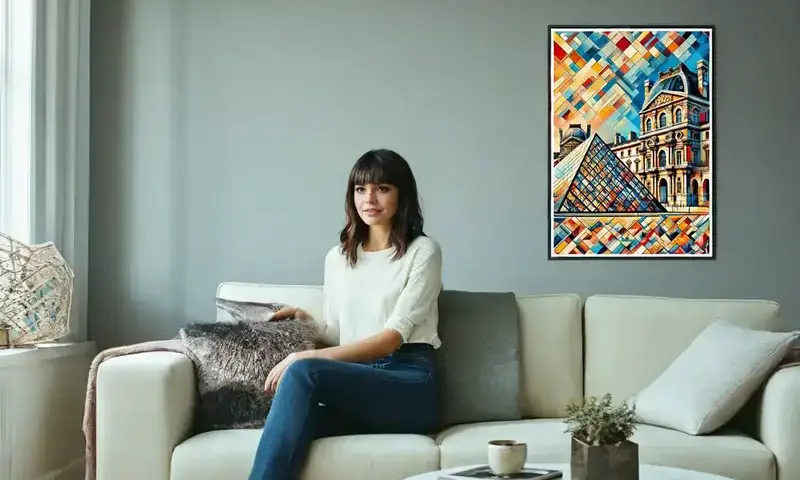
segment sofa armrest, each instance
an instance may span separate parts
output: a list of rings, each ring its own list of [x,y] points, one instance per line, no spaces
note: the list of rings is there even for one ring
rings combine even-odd
[[[764,387],[759,411],[758,430],[759,437],[763,444],[772,451],[776,459],[778,480],[800,479],[800,437],[798,433],[800,429],[800,365],[779,369],[769,378]]]
[[[97,480],[168,480],[170,476],[172,450],[189,434],[196,398],[196,379],[193,364],[189,358],[179,353],[169,352],[145,352],[111,358],[100,364],[97,373],[96,440]]]

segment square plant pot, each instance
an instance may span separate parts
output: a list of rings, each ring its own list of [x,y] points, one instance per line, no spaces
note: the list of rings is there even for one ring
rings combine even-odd
[[[625,441],[615,445],[609,445],[591,446],[573,437],[571,443],[570,473],[573,480],[639,480],[638,444],[629,441]]]

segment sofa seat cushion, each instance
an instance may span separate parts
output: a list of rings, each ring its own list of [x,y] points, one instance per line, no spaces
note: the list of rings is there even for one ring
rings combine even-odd
[[[528,443],[528,461],[536,463],[561,463],[569,461],[569,438],[561,433],[565,427],[560,421],[548,419],[532,420],[485,422],[453,426],[442,431],[435,439],[440,448],[441,468],[447,468],[465,465],[483,463],[487,462],[487,444],[490,440],[511,439]]]
[[[632,440],[639,444],[639,454],[641,463],[670,466],[706,472],[742,480],[775,478],[775,463],[773,455],[763,444],[738,432],[730,430],[720,430],[715,434],[695,436],[669,429],[639,424]],[[569,463],[570,451],[570,436],[566,433],[563,419],[532,419],[507,422],[490,422],[457,426],[446,429],[437,436],[436,441],[440,446],[442,468],[486,462],[487,442],[494,439],[511,439],[526,442],[528,446],[528,461],[543,463]]]
[[[302,476],[302,480],[349,480],[366,478],[378,480],[394,480],[438,469],[439,461],[438,448],[431,437],[420,435],[399,434],[395,435],[359,435],[323,438],[312,443],[307,463]],[[189,438],[175,448],[172,457],[170,480],[247,480],[262,429],[238,429],[206,432]]]

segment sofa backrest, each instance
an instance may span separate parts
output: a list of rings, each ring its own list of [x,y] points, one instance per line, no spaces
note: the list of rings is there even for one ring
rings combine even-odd
[[[581,298],[574,294],[555,294],[551,295],[517,295],[517,301],[521,335],[520,342],[520,408],[524,417],[558,417],[564,415],[566,405],[582,396],[583,374]],[[278,285],[232,282],[224,282],[217,288],[217,297],[236,301],[276,302],[299,306],[319,320],[322,307],[322,290],[320,286],[306,285]],[[225,316],[218,311],[217,319],[221,319]]]
[[[322,287],[315,285],[285,285],[232,282],[223,282],[218,286],[216,294],[217,298],[238,301],[247,301],[265,303],[282,303],[302,308],[316,319],[321,319],[322,305]],[[217,315],[217,320],[221,320],[227,316],[219,309]]]
[[[762,300],[733,300],[691,299],[614,295],[594,295],[587,297],[584,306],[584,342],[585,376],[584,391],[587,396],[601,396],[609,392],[617,404],[637,393],[662,373],[692,342],[703,329],[718,318],[743,327],[772,331],[776,331],[782,328],[778,303]]]

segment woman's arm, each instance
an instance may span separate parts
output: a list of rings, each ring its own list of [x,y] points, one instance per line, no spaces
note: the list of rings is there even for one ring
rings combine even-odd
[[[402,335],[395,328],[386,328],[377,334],[352,344],[340,346],[322,340],[319,348],[296,353],[299,358],[325,358],[353,362],[368,361],[386,356],[397,350],[403,342]],[[305,311],[296,307],[286,307],[277,312],[272,318],[276,320],[291,318],[313,321],[312,317]]]
[[[353,362],[368,361],[386,356],[397,350],[403,342],[402,336],[396,329],[386,328],[377,334],[354,343],[347,345],[333,345],[322,340],[318,342],[319,348],[312,350],[301,351],[294,354],[299,358],[325,358]],[[287,307],[278,312],[273,318],[277,320],[288,318],[311,319],[310,314],[296,307]]]
[[[396,351],[402,343],[402,336],[396,330],[387,328],[374,335],[353,343],[345,345],[341,345],[301,352],[298,354],[302,358],[323,358],[351,362],[368,362],[388,355]]]
[[[402,338],[396,330],[386,329],[379,333],[355,343],[343,346],[334,346],[326,348],[296,352],[290,354],[272,369],[267,376],[264,387],[265,392],[275,393],[284,373],[290,364],[300,359],[307,358],[324,358],[352,362],[366,362],[392,354],[399,347]]]

